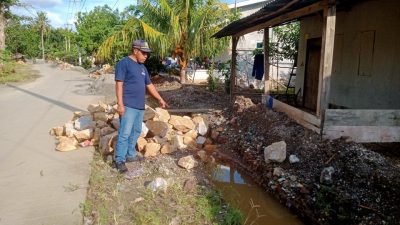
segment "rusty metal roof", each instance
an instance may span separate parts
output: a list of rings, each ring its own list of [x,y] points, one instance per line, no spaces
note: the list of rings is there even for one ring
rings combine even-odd
[[[275,18],[285,14],[311,5],[318,2],[322,2],[322,0],[269,0],[263,8],[253,14],[233,22],[228,25],[213,35],[216,38],[220,38],[237,34],[249,28],[262,24]],[[340,7],[347,8],[362,1],[368,1],[366,0],[335,0],[336,4]]]
[[[246,29],[263,23],[288,12],[293,11],[320,1],[321,0],[300,0],[296,1],[290,0],[272,0],[267,2],[265,6],[258,11],[253,14],[233,22],[228,25],[215,34],[214,33],[213,37],[220,38],[228,36],[234,35]],[[288,6],[285,8],[283,7]]]

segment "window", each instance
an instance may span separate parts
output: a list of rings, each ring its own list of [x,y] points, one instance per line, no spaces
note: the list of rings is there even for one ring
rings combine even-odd
[[[258,48],[263,48],[263,42],[257,42],[256,47],[256,48],[260,49]]]

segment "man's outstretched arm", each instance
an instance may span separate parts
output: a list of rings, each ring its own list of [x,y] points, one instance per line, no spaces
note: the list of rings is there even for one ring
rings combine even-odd
[[[150,85],[146,85],[146,87],[148,91],[153,97],[159,101],[159,104],[161,108],[165,108],[169,106],[168,105],[163,99],[160,95],[159,92],[158,92],[153,84],[148,84]]]

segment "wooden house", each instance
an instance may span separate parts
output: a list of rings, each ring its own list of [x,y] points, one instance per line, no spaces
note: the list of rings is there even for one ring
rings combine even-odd
[[[218,38],[232,35],[231,95],[241,94],[235,91],[236,75],[236,46],[240,36],[257,30],[264,29],[264,52],[269,53],[267,48],[269,41],[268,28],[295,21],[300,21],[300,37],[297,62],[296,91],[301,104],[295,105],[289,105],[270,96],[269,85],[269,60],[265,56],[264,69],[265,94],[263,98],[265,103],[276,110],[284,112],[300,124],[319,133],[324,137],[332,139],[342,137],[358,142],[400,142],[400,1],[396,0],[269,0],[264,7],[254,14],[233,22],[214,35]]]

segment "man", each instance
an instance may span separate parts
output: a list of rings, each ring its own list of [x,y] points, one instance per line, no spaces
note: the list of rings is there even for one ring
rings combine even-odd
[[[131,162],[138,161],[139,157],[136,153],[135,146],[138,138],[141,134],[145,103],[145,95],[146,89],[155,98],[159,101],[160,107],[165,108],[167,105],[150,80],[148,72],[146,68],[143,64],[149,56],[151,51],[146,41],[140,40],[135,40],[132,45],[132,51],[130,55],[125,57],[117,63],[115,72],[116,90],[117,103],[118,105],[117,110],[120,116],[120,127],[118,131],[118,137],[116,145],[115,158],[115,165],[118,171],[122,173],[128,172],[125,163],[126,162]]]

